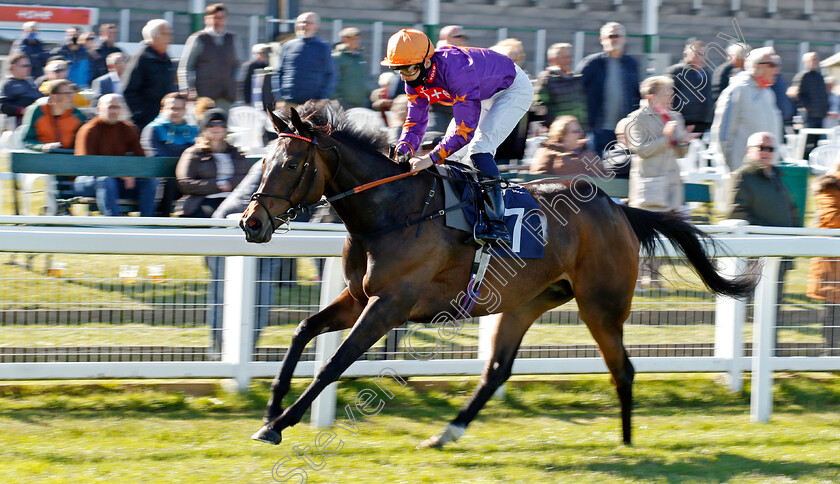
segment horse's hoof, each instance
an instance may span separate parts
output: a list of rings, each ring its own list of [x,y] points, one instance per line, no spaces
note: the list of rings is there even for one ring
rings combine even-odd
[[[264,426],[250,437],[254,440],[266,443],[277,445],[282,441],[282,437],[280,433]]]
[[[435,449],[442,449],[444,445],[443,439],[439,436],[434,436],[424,441],[415,448],[420,450],[432,448]]]

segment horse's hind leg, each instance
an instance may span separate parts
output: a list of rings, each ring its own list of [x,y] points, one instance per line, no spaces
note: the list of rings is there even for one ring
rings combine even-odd
[[[282,399],[289,392],[292,375],[306,345],[316,336],[320,334],[349,328],[353,325],[365,307],[350,295],[349,290],[345,289],[336,300],[321,311],[305,319],[300,323],[295,331],[280,370],[271,386],[271,396],[264,414],[264,422],[270,422],[282,414]]]
[[[623,440],[624,444],[631,445],[631,420],[633,399],[632,394],[632,388],[635,371],[629,358],[623,343],[623,323],[629,314],[633,287],[633,282],[629,282],[629,296],[617,295],[610,297],[601,294],[597,297],[590,297],[589,293],[582,291],[576,290],[576,298],[578,303],[580,318],[585,322],[599,347],[606,364],[611,374],[619,399],[622,420]]]
[[[534,299],[516,309],[499,314],[493,334],[491,355],[485,366],[479,385],[469,402],[463,407],[455,419],[450,422],[442,434],[430,438],[420,444],[417,448],[439,448],[460,438],[465,432],[466,428],[495,392],[511,375],[512,365],[524,334],[536,318],[545,312],[570,300],[571,295],[567,285],[561,283],[549,288]]]

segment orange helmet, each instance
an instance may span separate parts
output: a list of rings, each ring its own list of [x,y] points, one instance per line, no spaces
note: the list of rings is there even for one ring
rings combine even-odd
[[[381,62],[381,66],[392,67],[407,66],[421,63],[426,59],[430,58],[434,53],[435,49],[430,39],[421,31],[414,29],[402,29],[390,37],[387,46],[386,56]]]

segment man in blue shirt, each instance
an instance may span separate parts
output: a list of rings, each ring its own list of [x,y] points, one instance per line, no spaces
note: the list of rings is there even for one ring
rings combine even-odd
[[[278,71],[272,76],[272,90],[278,109],[287,109],[312,99],[326,99],[332,97],[336,83],[335,69],[331,55],[331,49],[328,43],[317,37],[320,21],[319,16],[313,12],[299,14],[295,23],[296,38],[289,40],[281,46]]]

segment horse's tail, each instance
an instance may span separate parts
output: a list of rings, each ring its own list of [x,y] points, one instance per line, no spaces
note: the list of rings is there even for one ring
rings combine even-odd
[[[704,242],[714,246],[714,242],[706,234],[687,221],[684,216],[671,212],[654,212],[620,205],[639,241],[644,254],[648,256],[653,255],[659,233],[667,238],[677,250],[682,252],[709,289],[716,293],[737,297],[745,297],[753,291],[758,281],[759,275],[757,268],[758,261],[752,261],[744,273],[731,279],[724,278],[718,272],[704,249]]]

